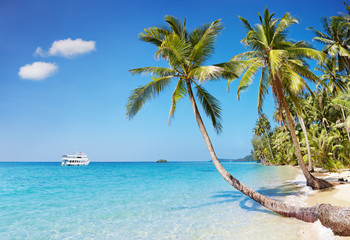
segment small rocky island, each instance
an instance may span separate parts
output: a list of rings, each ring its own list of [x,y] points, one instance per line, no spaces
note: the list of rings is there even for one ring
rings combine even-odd
[[[167,163],[167,160],[161,159],[157,161],[155,162],[157,163]]]

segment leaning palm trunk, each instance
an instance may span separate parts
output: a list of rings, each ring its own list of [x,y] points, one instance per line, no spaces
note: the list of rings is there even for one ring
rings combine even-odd
[[[192,90],[190,81],[186,81],[187,83],[188,94],[194,113],[198,125],[207,147],[213,163],[219,173],[228,183],[247,196],[265,207],[285,217],[293,217],[306,222],[314,222],[318,220],[325,226],[331,228],[334,233],[341,236],[350,236],[350,208],[345,208],[333,206],[329,204],[323,204],[310,207],[302,207],[292,206],[269,198],[251,189],[239,181],[226,171],[219,161],[217,157],[208,134],[205,127],[199,112],[197,106]]]
[[[301,154],[301,151],[298,139],[297,138],[294,127],[294,122],[292,118],[285,98],[282,90],[282,86],[279,78],[276,77],[275,81],[276,83],[276,88],[279,100],[285,110],[287,118],[288,127],[290,131],[295,148],[297,157],[298,159],[299,165],[306,179],[306,184],[311,187],[315,190],[329,188],[333,186],[332,184],[322,179],[316,178],[308,171],[305,165],[305,163]]]
[[[310,147],[308,139],[308,137],[306,129],[305,124],[302,117],[299,115],[298,114],[298,118],[302,129],[304,134],[306,144],[308,155],[308,170],[309,172],[313,172],[314,170],[312,162],[311,151],[310,152]]]

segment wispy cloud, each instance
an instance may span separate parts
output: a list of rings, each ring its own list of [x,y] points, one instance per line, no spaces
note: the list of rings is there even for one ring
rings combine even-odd
[[[55,63],[37,62],[33,62],[35,63],[25,65],[20,68],[18,75],[23,79],[33,80],[38,81],[42,80],[52,75],[56,72],[57,72],[58,68]]]
[[[53,56],[62,56],[67,58],[71,58],[75,56],[88,53],[94,50],[96,50],[96,42],[94,41],[87,41],[83,40],[80,38],[73,40],[69,38],[62,40],[54,41],[51,47],[48,52],[48,55]],[[38,50],[38,47],[37,50],[41,53],[41,48]]]
[[[47,55],[47,54],[41,47],[37,47],[34,53],[34,56],[46,57]]]

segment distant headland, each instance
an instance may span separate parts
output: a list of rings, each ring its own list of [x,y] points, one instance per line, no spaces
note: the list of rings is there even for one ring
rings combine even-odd
[[[222,162],[254,162],[252,161],[256,162],[256,160],[254,160],[252,155],[248,155],[242,158],[236,159],[227,159],[219,158],[219,161]]]

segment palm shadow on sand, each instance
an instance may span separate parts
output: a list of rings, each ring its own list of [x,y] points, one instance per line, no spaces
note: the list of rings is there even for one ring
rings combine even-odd
[[[194,206],[182,206],[170,208],[173,210],[195,209],[213,205],[226,203],[231,202],[239,202],[239,207],[247,211],[261,212],[270,214],[274,215],[278,215],[278,214],[265,208],[258,203],[236,190],[230,191],[221,191],[211,196],[211,199],[216,199],[216,201],[211,202]],[[298,189],[294,184],[290,183],[283,183],[285,184],[275,187],[271,188],[263,187],[258,188],[257,191],[261,194],[278,200],[282,197],[295,193]]]

